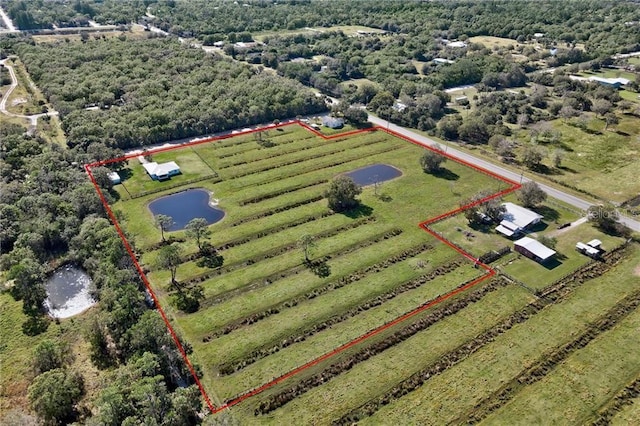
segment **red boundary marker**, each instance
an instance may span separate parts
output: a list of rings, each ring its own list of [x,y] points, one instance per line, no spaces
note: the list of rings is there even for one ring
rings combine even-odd
[[[464,285],[436,298],[401,316],[366,333],[355,339],[332,350],[262,385],[237,396],[216,407],[211,400],[199,379],[193,366],[182,344],[157,298],[133,250],[92,173],[92,168],[128,160],[143,154],[131,154],[117,158],[97,162],[85,165],[85,170],[96,190],[105,209],[124,245],[167,328],[195,381],[210,411],[214,414],[238,404],[301,372],[350,348],[382,332],[395,325],[399,324],[495,275],[495,270],[431,229],[430,225],[455,215],[469,208],[517,190],[521,185],[486,169],[467,162],[432,146],[426,145],[395,131],[378,126],[335,134],[327,136],[301,121],[297,120],[221,136],[211,137],[186,143],[153,149],[145,152],[145,154],[152,154],[190,147],[234,137],[296,124],[326,140],[346,137],[367,132],[382,131],[413,144],[436,152],[455,162],[471,168],[502,182],[508,183],[510,187],[473,202],[419,223],[421,228],[471,261],[477,266],[485,270],[485,274]]]

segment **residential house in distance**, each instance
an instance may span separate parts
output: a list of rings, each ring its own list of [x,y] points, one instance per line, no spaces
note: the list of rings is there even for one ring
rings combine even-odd
[[[524,237],[514,242],[514,250],[519,253],[539,263],[544,263],[553,257],[557,252],[545,246],[536,240],[529,237]]]
[[[335,129],[339,129],[343,127],[344,125],[344,119],[339,117],[323,116],[322,121],[323,125],[329,128]]]
[[[503,219],[495,230],[500,233],[508,237],[514,237],[524,232],[528,228],[540,222],[543,218],[543,216],[521,206],[508,202],[503,204],[506,210]]]
[[[138,156],[138,159],[148,174],[153,180],[157,180],[161,181],[166,180],[173,176],[177,175],[181,173],[180,167],[173,161],[163,163],[151,162],[147,161],[143,156]]]

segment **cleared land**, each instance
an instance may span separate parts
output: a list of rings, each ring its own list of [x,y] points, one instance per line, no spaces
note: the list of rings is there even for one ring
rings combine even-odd
[[[616,251],[622,240],[607,236],[585,224],[558,235],[560,266],[548,268],[511,253],[497,262],[514,280],[501,277],[490,279],[313,364],[236,405],[239,397],[309,362],[484,274],[471,262],[418,227],[419,222],[457,208],[461,201],[483,189],[498,192],[508,185],[453,161],[445,163],[447,179],[422,173],[417,161],[424,150],[378,130],[325,140],[296,124],[256,134],[243,135],[152,155],[154,161],[178,161],[184,173],[165,182],[152,182],[134,158],[121,170],[125,185],[116,186],[120,199],[112,206],[124,227],[133,237],[150,281],[174,327],[193,349],[190,359],[201,367],[203,385],[216,406],[231,402],[232,410],[215,416],[232,416],[240,423],[348,424],[357,419],[370,424],[414,423],[441,423],[478,417],[475,406],[492,397],[500,388],[562,347],[639,289],[636,277],[628,273],[638,266],[638,246]],[[147,205],[155,198],[191,187],[210,189],[227,216],[212,227],[211,243],[219,248],[225,264],[216,270],[196,266],[197,248],[180,230],[169,235],[184,247],[183,262],[177,269],[177,280],[185,286],[202,285],[205,296],[197,313],[185,314],[173,307],[169,272],[155,267],[160,238]],[[403,175],[378,187],[365,187],[360,210],[347,215],[330,212],[322,195],[335,175],[376,163],[387,163],[401,170]],[[471,230],[477,235],[468,239],[456,227],[469,231],[464,218],[458,215],[434,224],[432,228],[475,256],[511,243],[491,231]],[[592,263],[573,249],[576,239],[599,237],[610,253],[604,262]],[[553,203],[540,207],[547,220],[536,232],[540,234],[555,232],[558,223],[575,220],[579,215]],[[313,235],[316,243],[312,257],[321,268],[308,268],[297,242],[304,235]],[[412,376],[434,370],[430,379],[415,383]],[[578,277],[556,281],[575,270],[588,268],[572,274]],[[619,330],[615,324],[601,339]],[[620,319],[621,328],[635,316]],[[613,387],[601,395],[619,391]]]

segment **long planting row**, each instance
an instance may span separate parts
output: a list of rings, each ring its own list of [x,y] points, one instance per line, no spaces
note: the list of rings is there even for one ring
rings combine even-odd
[[[328,179],[323,178],[311,182],[307,182],[278,190],[273,192],[262,194],[248,198],[238,201],[238,204],[241,206],[258,203],[267,200],[289,193],[303,189],[319,185],[329,183]]]
[[[323,148],[330,145],[321,145],[313,143],[307,144],[300,147],[296,145],[292,147],[286,147],[289,149],[273,149],[275,148],[279,148],[286,144],[289,144],[295,142],[301,142],[305,140],[311,139],[314,137],[310,137],[300,140],[293,140],[278,144],[266,149],[261,147],[255,148],[262,150],[260,157],[256,159],[246,158],[228,162],[219,166],[219,170],[227,169],[233,167],[249,164],[257,161],[261,161],[280,157],[306,151],[312,149],[319,148]],[[254,150],[248,150],[241,153],[244,154]],[[360,144],[361,147],[364,144]]]
[[[605,426],[610,424],[613,417],[627,405],[633,404],[634,399],[640,397],[640,377],[638,377],[621,391],[602,409],[598,413],[597,419],[593,421],[592,426]]]
[[[306,269],[307,265],[299,264],[291,268],[281,271],[276,272],[272,274],[250,282],[240,287],[228,290],[222,293],[216,294],[214,298],[206,299],[202,304],[203,307],[207,307],[224,302],[241,294],[261,288],[272,284],[278,281],[297,274]],[[376,234],[364,240],[353,244],[339,251],[337,251],[319,260],[320,263],[324,263],[332,258],[343,256],[353,252],[392,238],[394,238],[402,234],[402,230],[396,228],[391,230]]]
[[[382,261],[342,277],[323,286],[315,289],[305,294],[291,298],[283,302],[268,308],[260,312],[252,314],[236,320],[224,326],[219,330],[206,337],[208,341],[219,336],[228,334],[245,326],[249,326],[285,310],[296,306],[300,303],[312,299],[329,292],[357,282],[371,275],[398,263],[421,254],[433,248],[431,244],[424,243],[406,250],[401,253],[390,257]]]
[[[333,160],[326,164],[320,163],[315,165],[315,158],[308,159],[305,161],[313,161],[314,164],[307,167],[301,172],[296,172],[285,174],[279,174],[268,179],[252,185],[260,186],[270,184],[276,181],[294,177],[320,170],[338,166],[352,162],[364,158],[382,154],[404,148],[403,146],[399,145],[375,144],[378,145],[382,145],[382,149],[375,150],[371,152],[367,152],[365,155],[356,152],[354,155],[345,155],[341,157],[341,160],[337,161]],[[298,165],[304,161],[300,161]]]
[[[311,160],[317,160],[326,157],[328,157],[363,147],[384,144],[388,141],[385,138],[381,137],[373,141],[365,139],[363,143],[357,144],[350,144],[344,147],[338,149],[325,152],[321,152],[315,155],[307,155],[301,158],[293,158],[280,163],[273,164],[273,162],[269,162],[269,164],[256,169],[244,170],[243,167],[241,172],[227,176],[225,176],[225,179],[236,179],[256,174],[265,172],[283,167],[297,164]]]
[[[233,157],[251,152],[260,150],[265,151],[269,149],[258,145],[258,146],[244,150],[235,151],[226,153],[219,154],[217,158],[222,159]],[[303,138],[288,139],[282,142],[278,142],[272,147],[280,147],[284,145],[301,142],[306,140],[315,139],[315,135],[306,134]],[[255,139],[254,141],[257,146],[257,142]],[[284,136],[291,136],[289,135],[281,135]],[[268,158],[267,156],[262,158]]]
[[[320,332],[335,325],[345,321],[375,307],[379,306],[388,301],[407,291],[418,288],[423,285],[432,281],[438,277],[449,273],[466,263],[463,259],[460,258],[440,266],[429,273],[412,280],[403,283],[389,292],[384,293],[366,301],[342,313],[329,318],[321,323],[312,325],[309,329],[303,330],[297,335],[289,337],[276,343],[271,342],[264,345],[242,358],[228,362],[219,366],[219,373],[222,375],[229,375],[246,367],[295,343],[302,342]]]
[[[600,276],[608,271],[623,258],[625,253],[624,249],[620,248],[607,254],[605,261],[586,265],[586,267],[574,273],[572,277],[566,277],[556,284],[549,287],[554,289],[544,297],[536,300],[478,336],[444,355],[435,363],[415,373],[380,396],[352,410],[333,422],[334,425],[350,425],[365,417],[371,416],[382,407],[414,391],[423,385],[425,381],[448,370],[488,344],[504,333],[518,324],[523,323],[547,307],[562,302],[573,290],[589,280]]]
[[[193,284],[202,282],[214,276],[219,276],[249,265],[281,255],[298,247],[298,242],[294,241],[271,249],[261,254],[248,259],[218,268],[192,277],[184,281],[184,284]],[[331,228],[314,235],[314,239],[325,238],[329,238],[347,230],[355,229],[364,225],[373,223],[378,219],[374,216],[369,216],[337,227]]]
[[[267,210],[256,214],[239,219],[230,224],[231,227],[235,227],[244,224],[248,222],[267,217],[290,210],[295,208],[314,203],[323,199],[325,197],[322,195],[313,195],[309,197],[289,204],[282,205],[276,208]]]
[[[504,278],[496,278],[476,290],[465,294],[444,306],[437,309],[410,325],[403,328],[380,341],[366,347],[339,362],[328,367],[318,373],[271,396],[256,407],[254,414],[259,415],[271,412],[316,387],[349,370],[358,364],[367,360],[404,341],[419,332],[425,330],[445,318],[454,315],[469,305],[482,299],[485,295],[510,284]],[[464,282],[459,287],[465,286],[469,282]]]
[[[255,142],[255,136],[252,136],[252,134],[246,135],[237,135],[231,134],[211,144],[207,144],[207,146],[215,150],[237,146]],[[275,136],[278,137],[290,136],[292,132],[291,131],[287,132],[283,129],[281,133]],[[272,130],[279,131],[274,129]]]
[[[587,329],[572,341],[543,355],[530,367],[524,370],[500,389],[477,404],[473,411],[463,418],[459,418],[455,423],[463,424],[478,423],[511,400],[522,388],[542,379],[570,355],[576,351],[583,348],[602,333],[611,329],[620,321],[626,317],[640,305],[640,292],[636,292],[626,298],[595,321],[589,325]]]

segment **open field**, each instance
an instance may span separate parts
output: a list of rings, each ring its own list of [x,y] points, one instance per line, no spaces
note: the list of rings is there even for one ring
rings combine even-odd
[[[489,36],[476,36],[468,38],[468,42],[473,43],[479,43],[484,45],[488,48],[499,47],[514,47],[522,45],[513,39],[499,37]]]
[[[459,396],[463,389],[473,389],[467,407],[496,393],[498,380],[511,380],[522,368],[570,339],[565,329],[580,331],[631,294],[637,286],[630,276],[623,281],[612,279],[638,263],[637,246],[611,252],[606,261],[595,264],[573,250],[574,238],[599,237],[609,251],[623,242],[583,224],[558,236],[562,265],[548,270],[528,259],[511,254],[497,262],[524,287],[501,276],[474,285],[484,273],[465,257],[418,227],[418,223],[459,207],[461,201],[483,189],[496,193],[509,185],[454,161],[445,162],[447,179],[422,173],[417,161],[424,150],[379,130],[321,138],[298,124],[269,129],[259,136],[248,134],[153,154],[153,161],[177,161],[184,174],[163,182],[152,182],[134,157],[124,168],[124,185],[116,186],[120,199],[112,207],[125,231],[132,237],[151,284],[174,328],[193,349],[190,359],[202,369],[201,380],[215,407],[230,406],[230,410],[214,416],[231,416],[241,424],[252,423],[349,424],[354,418],[374,423],[452,421],[465,412],[454,408],[418,411],[412,407],[434,391],[440,408]],[[219,248],[225,264],[216,270],[196,265],[197,245],[180,230],[168,234],[183,247],[182,263],[177,269],[177,280],[185,288],[201,285],[204,296],[196,313],[181,313],[172,302],[177,290],[170,283],[170,272],[156,267],[160,237],[147,206],[155,198],[191,187],[206,188],[227,214],[223,220],[212,226],[211,244]],[[348,215],[328,211],[323,195],[331,179],[339,174],[380,162],[401,169],[402,177],[363,189],[361,207]],[[466,226],[464,217],[457,215],[429,226],[474,256],[512,242],[477,229],[473,243],[460,239],[456,227]],[[387,408],[367,408],[414,375],[460,353],[476,344],[480,351],[445,368],[444,372],[401,398],[392,397]],[[549,221],[534,232],[555,232],[556,224],[576,220],[578,215],[552,202],[541,207]],[[317,267],[306,265],[298,241],[303,234],[315,237],[312,259]],[[596,270],[586,280],[553,282],[580,267]],[[486,382],[483,374],[463,376],[486,362],[500,378]],[[464,384],[446,387],[445,373]],[[538,300],[532,289],[548,292],[549,296]],[[523,347],[507,356],[514,342]],[[534,332],[536,346],[526,338]],[[548,333],[539,331],[552,324]]]
[[[315,27],[311,28],[307,27],[293,30],[266,31],[252,34],[253,39],[257,41],[263,41],[265,37],[272,36],[288,36],[300,34],[309,34],[341,31],[345,34],[351,36],[357,36],[359,31],[369,34],[379,34],[381,35],[386,33],[386,31],[375,28],[356,25],[336,25],[338,26],[324,27]]]

